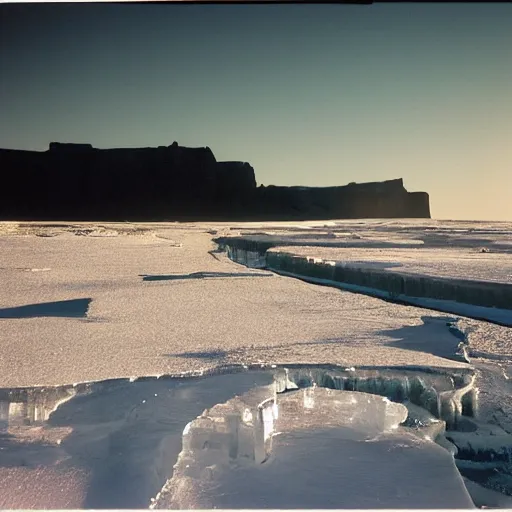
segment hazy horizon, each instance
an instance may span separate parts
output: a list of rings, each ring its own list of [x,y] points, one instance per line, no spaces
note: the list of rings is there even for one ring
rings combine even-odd
[[[509,141],[512,130],[512,4],[434,4],[314,5],[294,4],[266,5],[116,4],[55,4],[0,4],[0,104],[3,112],[0,128],[0,147],[44,151],[51,141],[89,143],[98,148],[170,145],[175,139],[181,146],[209,146],[218,160],[243,160],[253,165],[258,183],[280,185],[329,186],[403,178],[407,190],[429,192],[432,218],[460,220],[512,220],[512,146]]]

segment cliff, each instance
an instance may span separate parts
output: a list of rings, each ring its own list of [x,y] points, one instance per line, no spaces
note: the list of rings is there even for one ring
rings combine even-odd
[[[0,188],[0,220],[188,220],[324,219],[335,218],[430,217],[428,195],[422,192],[414,193],[407,192],[401,179],[375,183],[358,184],[336,187],[257,187],[254,169],[246,162],[217,162],[210,148],[186,148],[176,144],[151,148],[96,149],[89,144],[66,144],[51,142],[48,151],[43,152],[0,149],[0,165],[12,185]]]
[[[259,212],[267,218],[276,218],[283,214],[285,209],[287,218],[313,219],[374,218],[430,218],[429,198],[427,193],[410,193],[404,188],[402,178],[381,182],[357,184],[353,183],[345,186],[331,187],[260,187],[258,204],[264,207]]]

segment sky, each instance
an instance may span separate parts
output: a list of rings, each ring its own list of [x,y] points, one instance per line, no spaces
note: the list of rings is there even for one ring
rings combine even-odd
[[[68,4],[4,4],[0,8],[0,147],[44,151],[51,141],[89,143],[98,148],[170,145],[175,139],[180,145],[194,147],[209,146],[218,160],[242,160],[252,164],[259,184],[323,186],[401,178],[409,191],[427,191],[430,195],[432,216],[439,219],[512,220],[512,3],[397,3],[366,5],[320,4]]]

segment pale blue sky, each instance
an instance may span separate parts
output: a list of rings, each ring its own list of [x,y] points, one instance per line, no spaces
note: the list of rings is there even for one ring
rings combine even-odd
[[[512,4],[376,4],[368,6],[283,4],[279,5],[65,4],[0,4],[0,147],[45,150],[50,141],[86,142],[100,148],[169,145],[175,140],[186,146],[210,146],[218,160],[244,160],[253,164],[259,184],[325,186],[403,177],[407,189],[430,192],[432,216],[445,219],[512,220]]]

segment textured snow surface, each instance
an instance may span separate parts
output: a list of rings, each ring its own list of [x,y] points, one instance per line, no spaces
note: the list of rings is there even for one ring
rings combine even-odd
[[[510,282],[512,224],[438,221],[361,220],[294,223],[111,224],[75,223],[0,223],[0,387],[47,386],[142,376],[202,373],[227,365],[270,364],[333,364],[347,368],[359,366],[469,368],[464,358],[477,368],[482,417],[512,433],[512,329],[418,307],[389,303],[377,298],[317,285],[236,264],[211,239],[231,235],[257,236],[318,257],[341,253],[345,261],[397,271]],[[181,449],[183,428],[206,409],[248,391],[244,379],[226,374],[217,386],[204,379],[195,392],[188,386],[168,392],[175,402],[163,401],[158,414],[148,415],[144,405],[161,399],[159,392],[141,388],[135,393],[127,382],[119,388],[119,404],[96,393],[63,403],[44,418],[51,427],[10,424],[0,454],[0,504],[4,507],[45,508],[96,507],[111,492],[113,507],[126,492],[126,506],[148,506],[139,497],[155,496],[147,490],[162,487]],[[260,493],[279,481],[265,497],[268,506],[360,507],[401,506],[390,501],[394,474],[410,473],[409,486],[401,497],[412,507],[467,507],[470,502],[446,450],[404,432],[390,431],[372,441],[338,437],[345,426],[324,429],[329,409],[324,400],[309,402],[327,407],[325,414],[304,406],[299,419],[276,423],[269,459],[256,470],[254,465],[239,473],[225,470],[218,481],[230,492],[218,495],[193,492],[186,502],[245,507],[250,493]],[[144,419],[147,440],[126,450],[141,431],[132,418]],[[243,474],[253,482],[243,503],[237,498]],[[362,493],[351,495],[353,483],[375,485],[373,494]],[[420,482],[441,480],[431,487],[441,490],[430,501]],[[332,491],[341,487],[348,493],[342,504]],[[123,393],[138,403],[127,409]],[[314,475],[321,484],[309,488],[307,482]],[[302,495],[291,496],[300,481]],[[126,481],[140,484],[124,491]],[[279,491],[292,501],[280,502]],[[313,475],[308,464],[322,469]]]
[[[342,220],[323,222],[305,222],[292,225],[285,223],[268,223],[259,225],[248,223],[231,228],[231,234],[241,234],[285,245],[289,242],[294,245],[312,245],[332,247],[399,248],[469,248],[493,252],[512,253],[512,222],[447,221],[426,219],[403,219],[397,220],[365,219],[363,220]]]
[[[460,341],[445,326],[453,317],[418,308],[391,304],[374,298],[310,284],[236,264],[218,252],[211,233],[230,229],[224,226],[170,224],[127,228],[123,225],[104,226],[119,234],[115,236],[82,235],[99,231],[96,225],[71,228],[20,228],[22,234],[6,234],[0,237],[1,274],[0,303],[0,386],[53,385],[128,376],[170,374],[210,369],[220,365],[253,362],[284,363],[333,363],[345,365],[408,365],[455,366],[461,363],[444,359],[448,352],[454,354]],[[21,269],[36,269],[48,269],[43,272],[28,272]],[[37,236],[48,231],[56,236]]]

